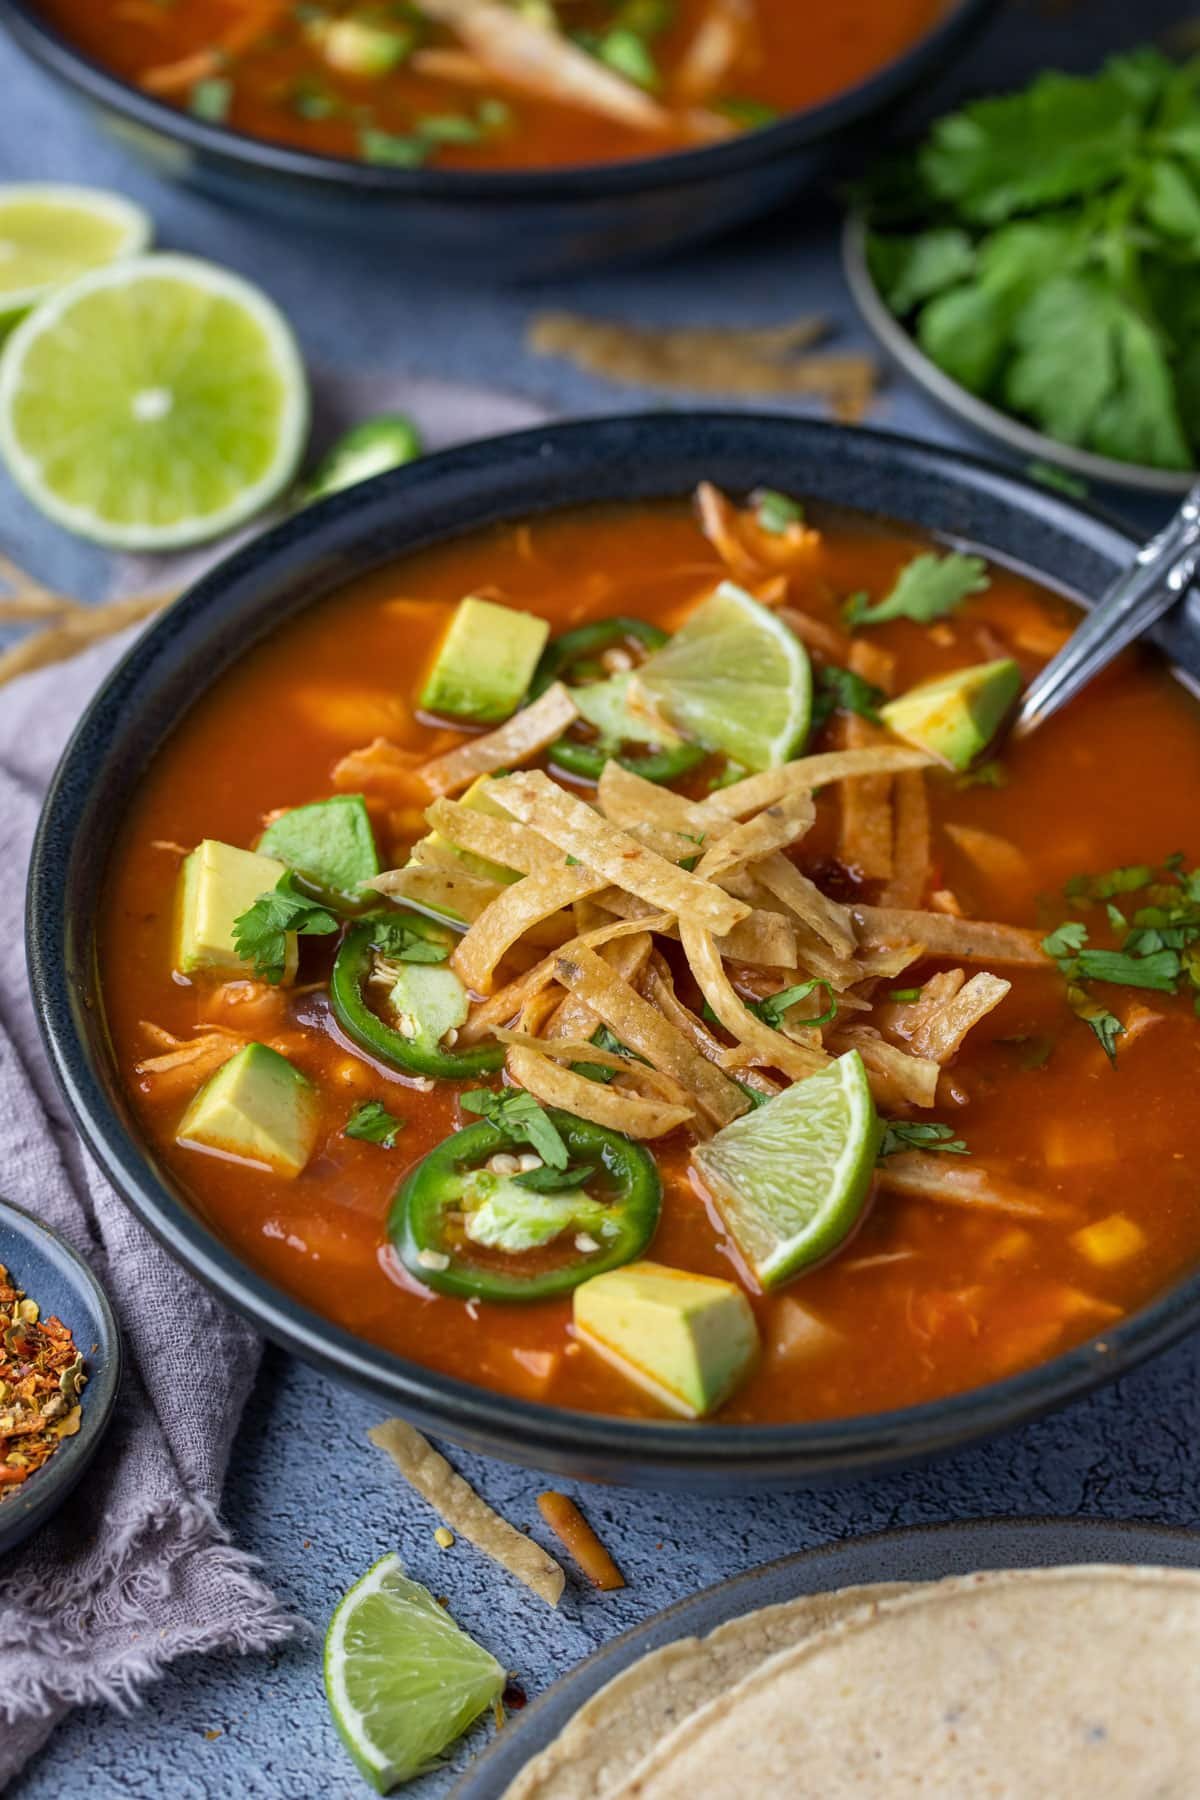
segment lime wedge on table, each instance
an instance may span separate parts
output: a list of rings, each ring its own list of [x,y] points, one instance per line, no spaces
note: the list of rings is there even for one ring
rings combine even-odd
[[[54,289],[92,269],[145,250],[153,229],[147,213],[118,195],[84,187],[43,184],[8,184],[0,186],[0,333]]]
[[[506,1675],[501,1665],[461,1630],[425,1588],[407,1577],[398,1555],[390,1554],[375,1564],[344,1596],[331,1619],[324,1646],[324,1677],[327,1698],[335,1724],[359,1771],[382,1794],[427,1768],[504,1690]]]
[[[803,645],[777,616],[732,582],[725,582],[698,608],[666,645],[652,654],[636,673],[635,686],[664,717],[681,732],[751,770],[777,766],[799,752],[809,727],[812,684],[809,660]]]
[[[777,1286],[835,1249],[857,1222],[869,1190],[879,1143],[879,1127],[864,1065],[857,1051],[852,1051],[727,1126],[693,1151],[693,1161],[742,1255],[764,1289]]]
[[[291,481],[303,447],[308,421],[307,384],[296,343],[283,316],[258,288],[213,265],[181,255],[133,257],[87,275],[56,292],[16,327],[0,359],[0,449],[14,479],[34,503],[58,523],[96,541],[128,549],[166,549],[216,537],[258,512]]]

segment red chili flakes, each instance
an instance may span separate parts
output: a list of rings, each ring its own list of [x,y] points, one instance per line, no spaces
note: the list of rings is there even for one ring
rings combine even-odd
[[[42,1321],[39,1306],[14,1284],[7,1270],[0,1264],[0,1503],[50,1458],[62,1440],[78,1432],[81,1420],[79,1395],[86,1382],[83,1356],[76,1346],[71,1332],[56,1316]]]

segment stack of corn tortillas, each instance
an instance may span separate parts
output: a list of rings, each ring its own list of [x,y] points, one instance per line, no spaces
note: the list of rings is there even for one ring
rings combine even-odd
[[[687,1638],[649,1654],[601,1689],[510,1786],[504,1800],[748,1800],[780,1795],[796,1800],[922,1794],[975,1800],[1193,1800],[1200,1792],[1200,1573],[1155,1568],[1088,1566],[967,1576],[930,1584],[862,1587],[802,1598],[733,1620],[704,1639]]]

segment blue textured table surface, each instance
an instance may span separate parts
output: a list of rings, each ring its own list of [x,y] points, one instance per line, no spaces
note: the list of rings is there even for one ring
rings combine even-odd
[[[629,1577],[624,1593],[600,1597],[573,1580],[556,1615],[464,1546],[440,1552],[431,1536],[437,1520],[364,1438],[381,1409],[270,1349],[236,1446],[224,1511],[238,1541],[261,1558],[267,1578],[316,1631],[268,1659],[213,1658],[181,1664],[130,1717],[89,1708],[74,1715],[11,1791],[20,1800],[108,1800],[108,1796],[206,1800],[236,1794],[244,1800],[352,1800],[365,1791],[340,1749],[322,1700],[319,1637],[336,1597],[375,1559],[393,1547],[533,1694],[601,1642],[676,1598],[769,1558],[853,1534],[909,1523],[1009,1514],[1081,1514],[1194,1525],[1200,1488],[1200,1344],[1193,1340],[1117,1386],[1006,1439],[924,1469],[808,1493],[709,1502],[591,1488],[580,1497]],[[263,283],[292,316],[308,355],[326,367],[383,367],[477,383],[495,379],[557,411],[594,413],[645,400],[523,354],[523,322],[545,293],[440,288],[381,244],[324,258],[319,244],[165,187],[93,130],[65,96],[0,43],[0,179],[88,180],[125,191],[151,208],[162,244],[211,256]],[[844,342],[862,341],[837,270],[832,209],[804,200],[788,216],[662,267],[555,288],[554,304],[647,321],[764,322],[811,311],[845,322]],[[1194,13],[1188,0],[1094,0],[1073,9],[1047,3],[1007,7],[963,69],[926,100],[942,107],[955,93],[1006,82],[1046,63],[1090,67],[1104,52]],[[24,565],[80,594],[104,591],[104,561],[45,524],[0,481],[0,543]],[[546,1539],[535,1510],[538,1476],[451,1451],[460,1468],[515,1523]],[[916,394],[896,385],[877,411],[878,423],[953,442],[966,441]],[[418,1800],[440,1800],[453,1782],[449,1770],[414,1787]],[[458,1767],[482,1740],[481,1731],[461,1749]]]

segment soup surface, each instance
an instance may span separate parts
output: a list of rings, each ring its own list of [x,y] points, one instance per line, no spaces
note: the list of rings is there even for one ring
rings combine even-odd
[[[208,1223],[254,1268],[340,1326],[435,1369],[511,1394],[604,1413],[662,1415],[663,1395],[575,1328],[572,1286],[611,1253],[717,1278],[749,1301],[759,1346],[719,1388],[728,1422],[813,1420],[905,1406],[1003,1377],[1107,1328],[1197,1261],[1200,1195],[1192,1154],[1200,1060],[1191,946],[1200,936],[1195,793],[1200,790],[1200,710],[1156,658],[1131,656],[1035,737],[962,774],[906,749],[877,722],[883,698],[950,671],[1012,657],[1027,680],[1072,628],[1073,608],[1012,572],[943,555],[904,530],[800,509],[777,494],[735,505],[709,489],[701,502],[589,509],[466,536],[361,579],[255,648],[184,716],[129,806],[108,880],[100,965],[114,1052],[145,1138]],[[859,1058],[888,1132],[871,1182],[844,1206],[831,1236],[764,1291],[749,1233],[699,1169],[721,1116],[764,1119],[810,1077]],[[462,1177],[420,1175],[444,1236],[388,1230],[393,1196],[424,1158],[485,1107],[521,1083],[551,1108],[565,1078],[578,1117],[612,1105],[662,1179],[657,1226],[588,1136],[569,1145],[575,1209],[557,1238],[465,1241]],[[309,935],[259,934],[256,964],[223,952],[182,974],[180,895],[202,839],[245,852],[302,804],[361,793],[386,875],[365,901],[412,924],[411,903],[477,923],[433,949],[355,919],[308,878],[284,877],[284,916]],[[652,679],[658,634],[677,633],[732,578],[745,613],[808,648],[818,701],[807,739],[742,788],[728,758],[668,729]],[[472,727],[419,709],[465,595],[550,624],[549,674],[564,634],[617,617],[624,622],[557,662],[567,709],[590,681],[625,682],[626,725],[552,722],[522,749],[509,722]],[[270,1046],[304,1075],[309,1139],[295,1166],[236,1152],[195,1121],[196,1095],[251,1039]],[[556,792],[596,806],[587,753],[631,869],[648,844],[652,876],[696,883],[663,915],[662,888],[609,886],[586,862],[601,823],[574,840],[559,827]],[[377,940],[364,991],[393,1048],[331,1010],[330,970],[355,931]],[[755,818],[806,882],[798,898],[768,859],[727,864],[723,888],[704,874],[739,816]],[[762,953],[717,937],[716,974],[697,957],[696,920],[734,892],[752,896],[736,929],[761,936]],[[467,983],[457,1027],[428,1026],[420,998],[387,1001],[388,983],[426,980]],[[555,1170],[538,1121],[487,1165],[511,1201],[517,1175]],[[508,802],[480,827],[468,771],[443,758],[466,743]],[[607,1031],[576,988],[581,930],[606,972]],[[397,1032],[441,1058],[490,1054],[485,1071],[445,1079],[410,1061]],[[806,776],[806,759],[850,747],[875,774]],[[685,1055],[646,1035],[646,1013],[701,1052],[716,1100]],[[478,861],[495,824],[528,874]],[[596,1045],[599,1066],[553,1056],[554,1037]],[[683,834],[661,823],[682,795],[702,810]],[[528,927],[488,937],[498,913],[516,906]],[[468,677],[505,659],[468,642]],[[866,596],[906,616],[862,622]],[[524,1298],[546,1274],[567,1284],[550,1298]],[[802,1133],[790,1167],[811,1175]],[[492,1027],[517,1027],[523,1041],[497,1044]]]
[[[835,6],[768,0],[526,0],[510,8],[503,0],[317,0],[138,0],[120,6],[81,0],[41,0],[45,15],[94,59],[159,98],[256,136],[325,154],[403,168],[432,162],[461,167],[533,168],[608,162],[696,146],[821,102],[863,80],[909,48],[942,15],[944,0],[842,0]]]

